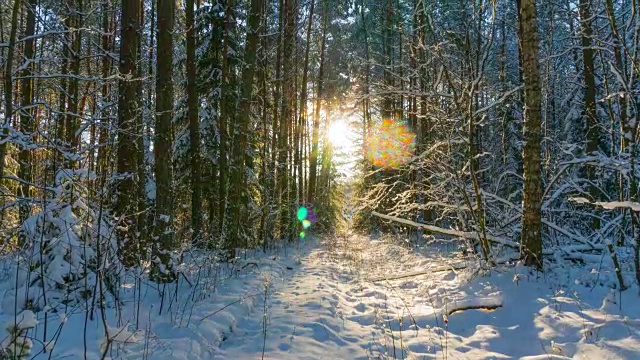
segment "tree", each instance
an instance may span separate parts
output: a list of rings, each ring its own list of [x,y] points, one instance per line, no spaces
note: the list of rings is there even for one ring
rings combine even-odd
[[[122,16],[119,72],[120,76],[118,96],[117,172],[119,176],[116,192],[115,212],[120,218],[122,231],[119,235],[121,243],[122,259],[126,265],[132,266],[138,263],[141,250],[135,235],[136,223],[134,214],[137,206],[136,178],[135,180],[136,166],[137,142],[134,132],[137,127],[136,123],[140,121],[137,101],[138,87],[142,85],[140,79],[136,77],[139,56],[138,52],[140,10],[141,3],[137,1],[123,1],[122,6]]]
[[[584,103],[583,118],[586,120],[584,125],[586,132],[586,150],[587,156],[593,156],[599,149],[599,124],[596,109],[596,90],[594,70],[594,56],[591,41],[592,43],[593,32],[591,24],[592,19],[589,0],[580,0],[579,7],[581,30],[581,39],[583,60],[584,92]],[[589,192],[593,199],[597,201],[599,189],[595,183],[597,178],[593,167],[587,167],[587,177],[590,181]],[[598,217],[594,217],[593,228],[599,227]]]
[[[176,279],[171,260],[171,252],[173,247],[172,225],[173,221],[172,156],[173,131],[172,127],[173,109],[173,81],[172,77],[173,59],[173,40],[175,1],[171,0],[157,0],[158,29],[157,34],[158,53],[163,55],[158,57],[156,67],[156,116],[154,146],[155,164],[156,196],[155,232],[157,239],[153,245],[152,262],[153,266],[152,271],[154,278],[160,282],[170,282]]]
[[[20,209],[20,223],[24,222],[31,212],[30,195],[30,185],[33,181],[33,176],[32,151],[29,147],[33,141],[35,129],[35,121],[34,117],[35,113],[31,108],[34,99],[33,72],[34,65],[32,62],[34,58],[35,48],[35,41],[33,37],[35,33],[35,24],[36,0],[31,0],[25,4],[26,16],[25,36],[27,39],[24,43],[24,57],[29,63],[22,72],[21,91],[21,98],[20,126],[23,134],[28,137],[27,145],[24,143],[19,155],[19,168],[18,177],[26,181],[20,184],[18,196],[22,197]]]
[[[293,116],[292,103],[295,97],[295,77],[294,73],[295,41],[295,29],[297,9],[295,0],[284,0],[284,12],[283,51],[283,89],[282,107],[279,128],[280,131],[278,137],[279,142],[278,157],[278,192],[280,200],[280,224],[282,236],[291,239],[293,233],[291,232],[290,225],[292,223],[290,207],[292,206],[291,202],[290,191],[291,187],[288,170],[289,166],[288,157],[288,141],[291,128]]]
[[[234,160],[234,168],[231,180],[231,204],[232,210],[230,215],[231,227],[229,250],[233,250],[240,245],[241,217],[242,200],[246,185],[245,172],[245,159],[248,148],[248,137],[250,130],[251,108],[253,93],[254,74],[256,67],[256,55],[258,46],[260,21],[263,4],[263,0],[251,0],[248,22],[248,28],[246,36],[246,44],[244,56],[244,70],[242,75],[242,79],[237,128],[235,132],[234,146],[232,156]]]
[[[302,128],[300,131],[301,135],[307,123],[307,85],[308,79],[309,57],[309,51],[311,47],[311,36],[313,21],[315,2],[315,0],[311,0],[309,12],[309,20],[307,29],[305,50],[303,75],[302,79],[300,101],[300,113],[298,122]],[[303,202],[304,186],[303,181],[299,181],[299,197]],[[303,179],[302,172],[302,160],[299,164],[300,179]],[[304,140],[301,147],[304,148]]]
[[[313,119],[312,129],[311,150],[309,163],[308,202],[313,203],[315,198],[317,183],[317,168],[319,149],[319,135],[321,107],[322,105],[324,68],[325,58],[325,46],[327,34],[327,24],[328,18],[326,15],[326,11],[323,11],[322,20],[323,18],[322,32],[320,46],[320,53],[319,68],[316,83],[316,89],[315,93],[316,97],[315,112]]]
[[[219,144],[219,193],[218,197],[219,209],[219,236],[224,242],[226,236],[225,227],[227,204],[228,180],[228,160],[229,134],[228,127],[229,123],[234,124],[231,120],[233,116],[233,97],[231,93],[233,84],[233,69],[231,65],[231,56],[228,54],[234,49],[231,45],[232,37],[232,32],[233,10],[234,0],[227,0],[225,11],[224,34],[222,60],[222,82],[220,90],[220,114],[218,118]]]
[[[69,79],[69,83],[67,91],[68,95],[67,106],[64,128],[66,138],[65,140],[68,152],[66,161],[68,168],[74,168],[76,164],[74,157],[79,145],[80,134],[77,133],[79,129],[79,120],[80,116],[79,111],[84,110],[79,108],[79,80],[81,60],[82,29],[83,0],[68,0],[68,8],[70,13],[65,21],[67,25],[67,43],[63,45],[69,48],[68,52],[70,57],[69,66],[69,71],[73,76]]]
[[[524,136],[525,142],[523,155],[524,171],[524,195],[522,220],[521,241],[523,248],[523,256],[527,265],[542,268],[542,242],[541,213],[542,191],[541,166],[541,91],[539,70],[538,65],[539,47],[537,31],[537,17],[535,0],[519,0],[521,45],[523,64],[523,76],[525,96],[524,129]]]
[[[200,159],[200,129],[198,109],[198,95],[196,79],[196,70],[195,55],[196,43],[194,13],[194,0],[186,0],[185,5],[187,34],[186,57],[187,79],[187,101],[189,125],[190,145],[191,185],[191,215],[192,237],[192,241],[201,240],[202,233],[202,192]]]
[[[103,81],[101,88],[102,113],[101,114],[102,120],[100,124],[99,137],[98,142],[103,145],[98,148],[97,163],[97,171],[101,176],[106,177],[108,170],[108,148],[107,144],[109,140],[109,133],[108,128],[111,112],[108,105],[111,101],[111,84],[107,81]],[[101,46],[104,53],[102,57],[101,71],[101,75],[105,80],[109,75],[111,70],[112,64],[111,58],[109,53],[112,51],[113,40],[113,36],[110,35],[112,31],[115,21],[110,21],[109,14],[110,0],[102,0],[101,6],[102,16],[102,25]],[[122,86],[119,90],[126,90]]]
[[[7,57],[4,74],[4,94],[5,110],[4,122],[0,131],[0,139],[4,140],[0,144],[0,177],[4,176],[5,159],[7,151],[7,141],[4,141],[8,134],[7,126],[11,126],[13,111],[13,78],[12,76],[14,55],[18,24],[18,15],[20,8],[21,0],[15,0],[11,17],[11,28],[9,37]]]

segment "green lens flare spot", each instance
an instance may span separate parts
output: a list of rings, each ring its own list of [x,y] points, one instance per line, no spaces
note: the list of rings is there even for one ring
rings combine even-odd
[[[311,221],[305,219],[305,220],[302,221],[302,225],[304,229],[308,229],[312,224],[311,225]]]
[[[308,214],[308,212],[307,208],[303,207],[300,207],[297,211],[297,217],[299,221],[301,221],[305,220]]]
[[[300,232],[300,234],[299,234],[301,239],[304,239],[306,235],[305,232]]]

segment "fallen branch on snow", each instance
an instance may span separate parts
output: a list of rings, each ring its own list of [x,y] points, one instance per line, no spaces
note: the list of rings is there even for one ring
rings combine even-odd
[[[387,281],[392,280],[396,280],[411,277],[419,276],[434,273],[446,271],[451,270],[459,270],[464,269],[468,267],[468,265],[447,265],[428,270],[402,274],[400,275],[385,277],[376,278],[371,280],[373,282]]]
[[[544,224],[560,232],[574,241],[583,243],[580,245],[571,245],[550,249],[543,249],[543,255],[552,255],[558,250],[564,253],[566,258],[580,260],[579,256],[573,256],[575,253],[583,251],[602,251],[605,247],[600,244],[593,244],[572,234],[552,223],[543,220]],[[443,228],[416,222],[409,220],[393,216],[383,214],[373,211],[372,215],[391,221],[400,223],[420,229],[427,230],[431,232],[445,235],[468,239],[479,240],[477,232],[467,232]],[[488,241],[520,250],[520,244],[516,242],[488,234],[486,237]]]
[[[419,223],[413,221],[400,218],[393,216],[383,214],[373,211],[372,215],[391,221],[398,222],[410,226],[436,233],[463,238],[470,239],[480,240],[478,234],[474,232],[465,232],[451,229],[447,229],[435,226]],[[488,241],[500,244],[514,248],[519,248],[520,244],[506,239],[487,234],[486,237]]]

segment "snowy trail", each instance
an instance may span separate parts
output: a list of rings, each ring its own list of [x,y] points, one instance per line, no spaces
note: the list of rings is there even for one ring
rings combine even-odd
[[[401,292],[390,290],[387,284],[373,284],[370,276],[380,276],[404,268],[388,260],[395,256],[405,261],[408,251],[400,256],[388,250],[403,251],[400,247],[391,246],[387,243],[354,236],[340,241],[337,247],[330,249],[325,246],[314,249],[301,260],[301,264],[292,277],[276,288],[267,301],[268,324],[266,342],[263,333],[263,320],[256,303],[256,313],[247,321],[237,326],[234,336],[222,344],[217,359],[248,359],[261,358],[264,344],[264,357],[270,359],[360,359],[393,357],[394,350],[397,358],[407,358],[407,349],[402,350],[404,344],[392,342],[399,341],[399,319],[405,319],[404,333],[411,320],[407,304],[412,304],[416,294],[417,286],[405,289]],[[434,258],[428,259],[415,257],[407,267],[414,269],[428,266],[434,268],[444,264]]]
[[[214,359],[321,359],[633,359],[637,359],[640,352],[640,329],[638,319],[607,313],[613,306],[598,308],[602,302],[602,293],[589,300],[560,290],[555,285],[533,279],[520,286],[514,280],[514,274],[504,271],[481,276],[474,269],[439,271],[446,267],[464,265],[460,259],[436,246],[419,252],[382,240],[373,240],[359,236],[349,236],[336,241],[325,241],[323,246],[309,247],[290,277],[272,287],[266,302],[256,303],[252,316],[238,324],[233,334],[221,344]],[[501,305],[505,306],[494,311],[469,310],[443,315],[466,305]],[[378,278],[424,271],[428,274],[387,281],[371,281]],[[263,312],[267,317],[266,340],[263,333]],[[521,276],[519,281],[526,282],[529,276]]]
[[[342,358],[355,359],[365,354],[359,343],[361,339],[353,336],[365,330],[355,323],[347,320],[341,312],[341,304],[356,300],[348,297],[340,284],[353,280],[346,276],[340,274],[324,249],[315,249],[302,260],[302,264],[295,275],[278,288],[268,299],[268,317],[267,340],[265,348],[265,358],[282,359],[321,359],[329,355]],[[263,339],[261,314],[256,314],[252,319],[238,326],[235,336],[222,346],[222,353],[218,354],[220,359],[243,358],[261,358]]]

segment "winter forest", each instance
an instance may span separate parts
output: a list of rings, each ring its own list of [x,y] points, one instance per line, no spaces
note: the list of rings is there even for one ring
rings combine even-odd
[[[0,0],[0,358],[13,359],[640,359],[640,39],[640,0]]]

